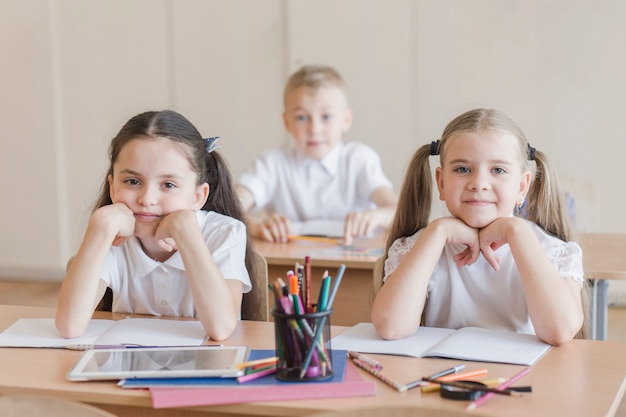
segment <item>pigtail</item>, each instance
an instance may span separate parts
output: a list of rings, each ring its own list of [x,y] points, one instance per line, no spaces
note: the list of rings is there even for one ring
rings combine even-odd
[[[553,166],[546,154],[539,151],[534,151],[534,159],[536,163],[536,172],[527,199],[529,205],[528,210],[528,218],[549,233],[566,242],[575,241],[575,232],[567,206],[565,195]],[[574,338],[580,339],[587,339],[590,335],[590,316],[585,313],[582,327]],[[581,300],[583,312],[589,311],[590,302],[589,287],[584,284],[581,294]]]
[[[209,195],[202,209],[208,211],[213,211],[236,219],[246,224],[246,230],[250,230],[247,226],[242,206],[240,200],[236,195],[231,173],[227,163],[223,157],[216,151],[206,152],[206,175],[205,179],[209,186]],[[257,271],[251,244],[251,238],[249,232],[246,241],[246,249],[245,264],[250,276],[254,277]]]
[[[536,170],[535,177],[531,185],[528,198],[528,218],[549,233],[566,242],[575,240],[573,227],[568,210],[564,191],[561,186],[552,164],[546,154],[540,151],[535,151],[534,158],[536,165]]]

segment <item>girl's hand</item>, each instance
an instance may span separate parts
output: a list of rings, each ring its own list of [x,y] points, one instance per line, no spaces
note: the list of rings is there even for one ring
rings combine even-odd
[[[190,210],[178,210],[163,217],[156,227],[154,234],[154,237],[158,245],[167,252],[172,252],[178,249],[175,241],[174,234],[179,231],[183,231],[187,227],[197,226],[197,220],[194,212]]]
[[[514,217],[502,217],[497,219],[485,227],[481,229],[478,233],[480,245],[480,249],[487,262],[497,271],[500,266],[500,259],[495,254],[496,250],[509,242],[508,235],[511,223],[519,220]]]
[[[92,225],[101,230],[110,230],[114,236],[111,245],[118,246],[124,243],[130,237],[134,234],[135,224],[135,220],[133,212],[123,203],[115,203],[98,208],[93,214],[91,220]]]
[[[364,236],[371,235],[377,227],[385,221],[387,216],[378,212],[377,210],[364,210],[366,211],[351,212],[346,216],[344,230],[344,245],[351,245],[353,237]]]
[[[255,237],[274,243],[287,243],[291,232],[291,225],[290,221],[286,216],[275,213],[257,222],[253,223],[251,221],[251,234]]]
[[[458,267],[467,266],[473,264],[478,258],[480,254],[480,250],[478,230],[467,225],[460,219],[450,217],[448,218],[438,219],[437,222],[443,222],[447,235],[446,243],[467,245],[466,246],[465,250],[455,255],[454,260]]]

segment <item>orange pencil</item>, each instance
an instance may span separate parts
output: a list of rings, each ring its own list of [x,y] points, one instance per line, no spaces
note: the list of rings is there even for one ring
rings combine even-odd
[[[488,373],[488,370],[484,368],[481,369],[453,374],[438,378],[441,381],[449,382],[449,381],[472,380],[485,377]],[[441,386],[438,384],[434,384],[430,383],[427,385],[421,386],[421,390],[423,393],[434,392],[439,391]]]

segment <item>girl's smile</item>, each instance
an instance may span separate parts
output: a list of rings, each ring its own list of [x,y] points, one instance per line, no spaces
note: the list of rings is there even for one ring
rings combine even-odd
[[[522,173],[522,167],[514,148],[511,144],[516,142],[506,137],[509,133],[493,129],[474,132],[458,132],[449,137],[442,158],[442,167],[436,169],[437,183],[440,195],[440,199],[444,200],[450,213],[473,228],[483,228],[498,218],[509,216],[513,211],[516,205],[522,202],[528,189],[530,181],[530,172]]]

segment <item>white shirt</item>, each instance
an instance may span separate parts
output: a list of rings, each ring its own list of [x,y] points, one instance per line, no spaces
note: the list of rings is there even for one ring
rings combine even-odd
[[[241,176],[238,183],[247,188],[254,195],[255,209],[265,209],[270,214],[279,213],[295,221],[303,221],[319,219],[342,220],[351,212],[376,207],[370,197],[375,190],[383,186],[392,188],[392,184],[383,172],[380,158],[374,149],[364,144],[356,142],[340,143],[320,161],[309,158],[294,147],[282,146],[273,148],[261,153],[255,161],[252,169]]]
[[[424,316],[426,326],[458,329],[471,326],[487,328],[511,330],[521,333],[535,333],[527,308],[520,276],[508,244],[504,245],[495,251],[501,262],[500,269],[496,272],[481,254],[474,264],[458,268],[453,259],[454,255],[465,249],[464,245],[446,244],[429,281]],[[582,250],[576,242],[566,242],[549,235],[534,223],[529,222],[549,259],[563,277],[577,281],[582,287],[584,274],[582,263]],[[422,229],[412,236],[397,239],[390,248],[388,257],[385,261],[385,280],[392,274],[414,245],[418,237],[422,233]]]
[[[158,262],[147,256],[141,247],[139,240],[134,236],[121,246],[112,246],[106,257],[101,277],[113,291],[113,302],[112,311],[143,314],[185,317],[196,317],[194,303],[182,260],[178,251],[164,262]],[[236,219],[214,212],[198,211],[196,215],[205,241],[217,265],[225,279],[236,279],[242,282],[244,294],[251,290],[251,282],[245,265],[246,235],[245,225]]]

